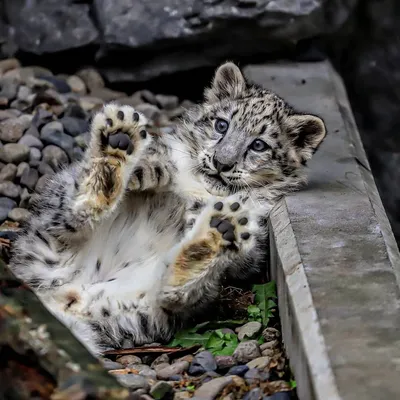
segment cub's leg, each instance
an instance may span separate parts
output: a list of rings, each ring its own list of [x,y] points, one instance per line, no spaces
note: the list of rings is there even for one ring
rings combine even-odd
[[[164,309],[183,312],[191,307],[196,308],[207,304],[216,298],[220,290],[221,278],[228,273],[238,276],[242,274],[244,268],[251,269],[262,256],[262,249],[266,236],[266,229],[261,222],[269,210],[251,210],[250,204],[243,204],[235,195],[206,206],[194,223],[193,229],[187,233],[182,242],[172,251],[163,288],[159,294],[159,304]]]

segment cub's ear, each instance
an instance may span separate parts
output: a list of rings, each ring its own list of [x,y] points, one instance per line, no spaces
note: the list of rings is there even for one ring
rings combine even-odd
[[[288,117],[286,121],[288,137],[294,147],[295,153],[300,163],[305,164],[312,156],[322,142],[326,135],[326,128],[322,119],[313,115],[306,115],[296,114]]]
[[[207,102],[212,103],[219,101],[225,98],[230,98],[232,99],[238,97],[239,94],[245,90],[246,86],[246,82],[244,77],[241,71],[235,64],[231,62],[227,62],[219,67],[216,72],[214,76],[211,88],[206,89],[205,94],[205,98]]]

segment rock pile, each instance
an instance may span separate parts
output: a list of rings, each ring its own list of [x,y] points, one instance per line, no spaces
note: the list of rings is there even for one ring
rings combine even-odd
[[[7,219],[17,222],[23,222],[29,215],[28,209],[35,193],[41,193],[48,177],[60,168],[76,160],[81,159],[88,141],[88,132],[90,121],[94,113],[100,109],[105,102],[113,101],[133,106],[147,116],[153,126],[166,129],[173,124],[174,119],[180,116],[184,109],[192,106],[188,100],[181,102],[176,96],[156,95],[146,90],[130,94],[114,91],[106,87],[101,75],[95,69],[83,69],[71,76],[56,76],[50,71],[39,66],[22,67],[16,59],[0,60],[0,224]]]

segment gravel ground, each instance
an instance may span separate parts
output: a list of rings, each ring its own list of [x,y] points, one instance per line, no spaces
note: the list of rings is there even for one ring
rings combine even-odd
[[[82,157],[88,141],[88,128],[93,114],[101,108],[104,102],[115,101],[133,106],[150,119],[150,130],[168,131],[184,110],[193,104],[187,100],[180,101],[176,96],[157,95],[145,90],[129,94],[108,89],[99,73],[93,69],[82,69],[72,76],[56,75],[40,66],[22,67],[16,59],[0,60],[0,242],[3,258],[7,261],[10,246],[20,223],[28,219],[30,203],[43,188],[48,177],[60,168]],[[124,385],[132,390],[134,398],[143,400],[160,399],[216,399],[231,400],[238,399],[253,400],[268,399],[279,400],[294,399],[296,395],[289,384],[288,365],[282,347],[281,336],[278,323],[264,330],[260,322],[251,321],[236,329],[239,343],[232,356],[215,356],[201,348],[177,358],[161,346],[153,353],[109,354],[104,360],[104,366]],[[223,309],[236,312],[249,304],[238,301],[237,291],[231,290],[234,296],[221,302]],[[236,333],[227,327],[220,329],[226,333]],[[262,335],[264,343],[251,338]]]

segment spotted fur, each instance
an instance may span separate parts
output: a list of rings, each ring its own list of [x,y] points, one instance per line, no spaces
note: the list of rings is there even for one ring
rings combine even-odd
[[[52,178],[34,208],[34,213],[15,244],[11,265],[16,274],[32,287],[52,313],[62,320],[95,355],[105,349],[169,339],[176,329],[212,302],[219,293],[221,280],[228,275],[244,278],[254,271],[265,254],[266,228],[263,222],[276,200],[305,182],[303,167],[326,135],[323,120],[315,116],[299,114],[273,93],[248,83],[234,63],[226,63],[217,70],[211,87],[205,91],[205,102],[189,112],[172,134],[153,137],[146,132],[146,119],[131,107],[109,104],[94,118],[91,128],[91,143],[83,161],[74,164]]]

